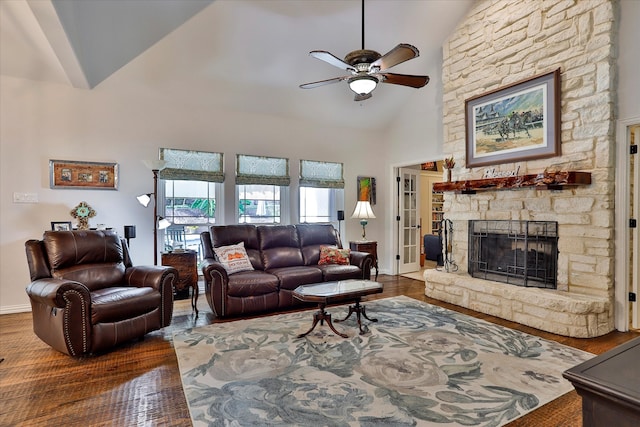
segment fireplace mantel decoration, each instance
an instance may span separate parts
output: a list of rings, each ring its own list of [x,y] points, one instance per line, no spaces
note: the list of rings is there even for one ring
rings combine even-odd
[[[591,172],[566,171],[564,172],[546,172],[538,174],[533,174],[499,178],[494,178],[433,183],[433,191],[440,192],[451,191],[466,194],[474,194],[479,191],[486,191],[512,189],[535,187],[539,189],[560,190],[570,186],[587,185],[591,184]]]

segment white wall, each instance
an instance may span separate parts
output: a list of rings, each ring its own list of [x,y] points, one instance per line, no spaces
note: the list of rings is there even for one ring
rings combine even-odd
[[[137,237],[130,242],[135,264],[149,264],[153,262],[152,235],[152,213],[138,204],[134,196],[152,191],[152,173],[144,167],[141,160],[157,158],[159,147],[184,148],[225,152],[227,181],[224,192],[233,195],[233,166],[236,153],[257,154],[288,157],[295,172],[299,159],[342,161],[345,165],[345,208],[348,216],[356,200],[356,175],[377,175],[383,164],[382,156],[365,157],[361,154],[377,148],[383,143],[366,132],[334,128],[278,117],[242,114],[208,109],[172,99],[133,93],[124,85],[110,81],[92,90],[73,89],[67,86],[32,81],[2,76],[0,80],[0,260],[0,313],[29,310],[25,287],[30,282],[23,243],[27,240],[42,237],[43,231],[50,228],[50,221],[72,221],[69,211],[80,201],[86,201],[98,212],[90,224],[103,223],[122,234],[123,225],[137,225]],[[120,168],[119,191],[49,189],[48,159],[118,162]],[[12,201],[13,192],[38,193],[39,204],[17,204]],[[342,225],[346,240],[359,238],[359,223],[348,218]],[[382,237],[382,224],[372,221],[367,230],[373,237]],[[386,199],[384,188],[379,188],[378,203],[384,203]]]

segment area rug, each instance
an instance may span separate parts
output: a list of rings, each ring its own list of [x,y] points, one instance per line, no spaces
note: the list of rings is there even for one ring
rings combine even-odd
[[[355,318],[336,324],[336,328],[348,334],[345,340],[332,333],[326,325],[318,325],[312,333],[300,339],[297,335],[308,330],[312,321],[312,311],[306,311],[209,325],[175,333],[174,340],[182,381],[194,426],[380,426],[500,426],[572,390],[572,386],[561,375],[564,370],[591,358],[592,354],[403,296],[365,302],[368,316],[378,318],[378,323],[363,322],[370,328],[368,333],[359,336]],[[343,317],[347,311],[347,305],[329,308],[334,319]]]

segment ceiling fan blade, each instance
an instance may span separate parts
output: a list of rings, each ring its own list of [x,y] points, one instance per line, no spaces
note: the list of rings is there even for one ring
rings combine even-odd
[[[372,93],[367,93],[369,94],[356,94],[353,100],[357,102],[366,100],[372,97]]]
[[[406,75],[402,74],[390,73],[381,73],[376,75],[382,76],[381,82],[412,87],[415,88],[420,88],[426,86],[429,81],[430,80],[428,76]]]
[[[315,88],[321,86],[334,83],[338,83],[339,82],[347,79],[351,77],[352,76],[340,76],[342,77],[338,77],[330,79],[314,82],[299,85],[300,88],[307,89]]]
[[[310,56],[328,63],[338,68],[348,71],[355,72],[356,70],[350,65],[337,57],[326,51],[311,51],[309,54]]]
[[[401,63],[419,56],[419,52],[417,48],[411,45],[401,43],[378,59],[370,64],[369,69],[371,71],[383,71]]]

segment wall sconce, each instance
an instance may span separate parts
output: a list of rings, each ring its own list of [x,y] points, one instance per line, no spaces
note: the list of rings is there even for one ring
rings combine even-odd
[[[368,223],[368,219],[376,218],[373,212],[369,201],[358,201],[351,217],[352,219],[355,218],[360,219],[360,223],[363,227],[362,240],[366,240],[366,230],[365,228]]]
[[[158,189],[158,172],[165,167],[165,161],[161,160],[144,160],[143,162],[148,168],[152,170],[154,179],[154,189],[153,193],[148,193],[137,196],[137,199],[142,206],[147,207],[149,204],[153,196],[154,205],[153,214],[153,223],[154,253],[154,265],[158,265],[158,229],[164,229],[170,226],[171,222],[164,218],[158,215],[157,197]]]

